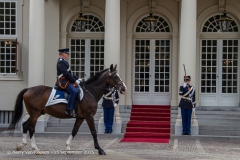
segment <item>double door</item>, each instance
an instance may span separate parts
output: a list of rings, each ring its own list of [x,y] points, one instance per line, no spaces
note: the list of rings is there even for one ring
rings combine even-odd
[[[238,106],[239,98],[239,84],[238,80],[239,72],[239,40],[201,40],[201,68],[200,75],[201,79],[200,84],[200,106]]]
[[[133,104],[170,104],[170,75],[171,67],[170,69],[171,49],[171,40],[163,39],[147,39],[149,40],[143,39],[137,39],[134,43],[134,63],[133,70],[134,68],[133,74],[134,72],[133,79]]]

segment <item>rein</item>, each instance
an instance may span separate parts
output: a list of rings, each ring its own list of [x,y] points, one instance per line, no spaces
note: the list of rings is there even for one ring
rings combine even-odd
[[[86,86],[92,88],[96,88],[104,90],[107,88],[96,87],[93,87],[89,85],[82,84],[82,86]]]
[[[84,85],[82,87],[90,96],[96,100],[96,98],[86,89]]]

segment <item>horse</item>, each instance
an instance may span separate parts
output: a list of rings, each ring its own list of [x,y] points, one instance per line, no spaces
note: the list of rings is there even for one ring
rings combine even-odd
[[[116,87],[122,95],[126,92],[127,88],[119,75],[116,70],[117,66],[113,67],[113,63],[110,68],[100,71],[91,77],[87,80],[83,82],[83,86],[84,96],[81,102],[78,101],[77,108],[77,117],[71,134],[66,142],[67,149],[65,150],[70,151],[70,145],[72,140],[78,132],[80,126],[85,119],[88,125],[92,135],[94,142],[94,146],[98,151],[99,155],[106,155],[103,149],[99,146],[97,138],[97,133],[95,128],[94,119],[98,106],[98,102],[102,97],[105,92],[107,86]],[[65,113],[66,108],[66,104],[61,103],[57,104],[47,107],[45,105],[52,91],[52,87],[42,85],[29,88],[23,89],[18,95],[15,103],[13,117],[8,129],[12,133],[22,116],[23,110],[23,101],[24,101],[26,109],[30,117],[22,124],[23,132],[23,136],[22,143],[17,144],[17,150],[21,150],[27,143],[27,131],[29,131],[29,137],[30,135],[32,149],[35,151],[40,151],[36,144],[34,135],[35,131],[35,126],[37,122],[38,117],[45,113],[57,118],[73,118]]]

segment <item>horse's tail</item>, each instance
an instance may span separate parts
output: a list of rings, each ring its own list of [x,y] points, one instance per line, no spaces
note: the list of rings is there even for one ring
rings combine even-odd
[[[12,121],[8,128],[9,131],[10,129],[12,133],[13,133],[16,126],[20,119],[21,119],[23,111],[23,97],[24,93],[29,89],[23,89],[18,95],[16,100],[13,114]]]

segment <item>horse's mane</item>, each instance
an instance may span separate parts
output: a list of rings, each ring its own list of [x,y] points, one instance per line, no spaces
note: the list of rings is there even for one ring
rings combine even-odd
[[[98,72],[96,74],[92,76],[84,82],[84,84],[88,84],[93,81],[97,80],[105,71],[109,70],[109,68],[106,69]]]

